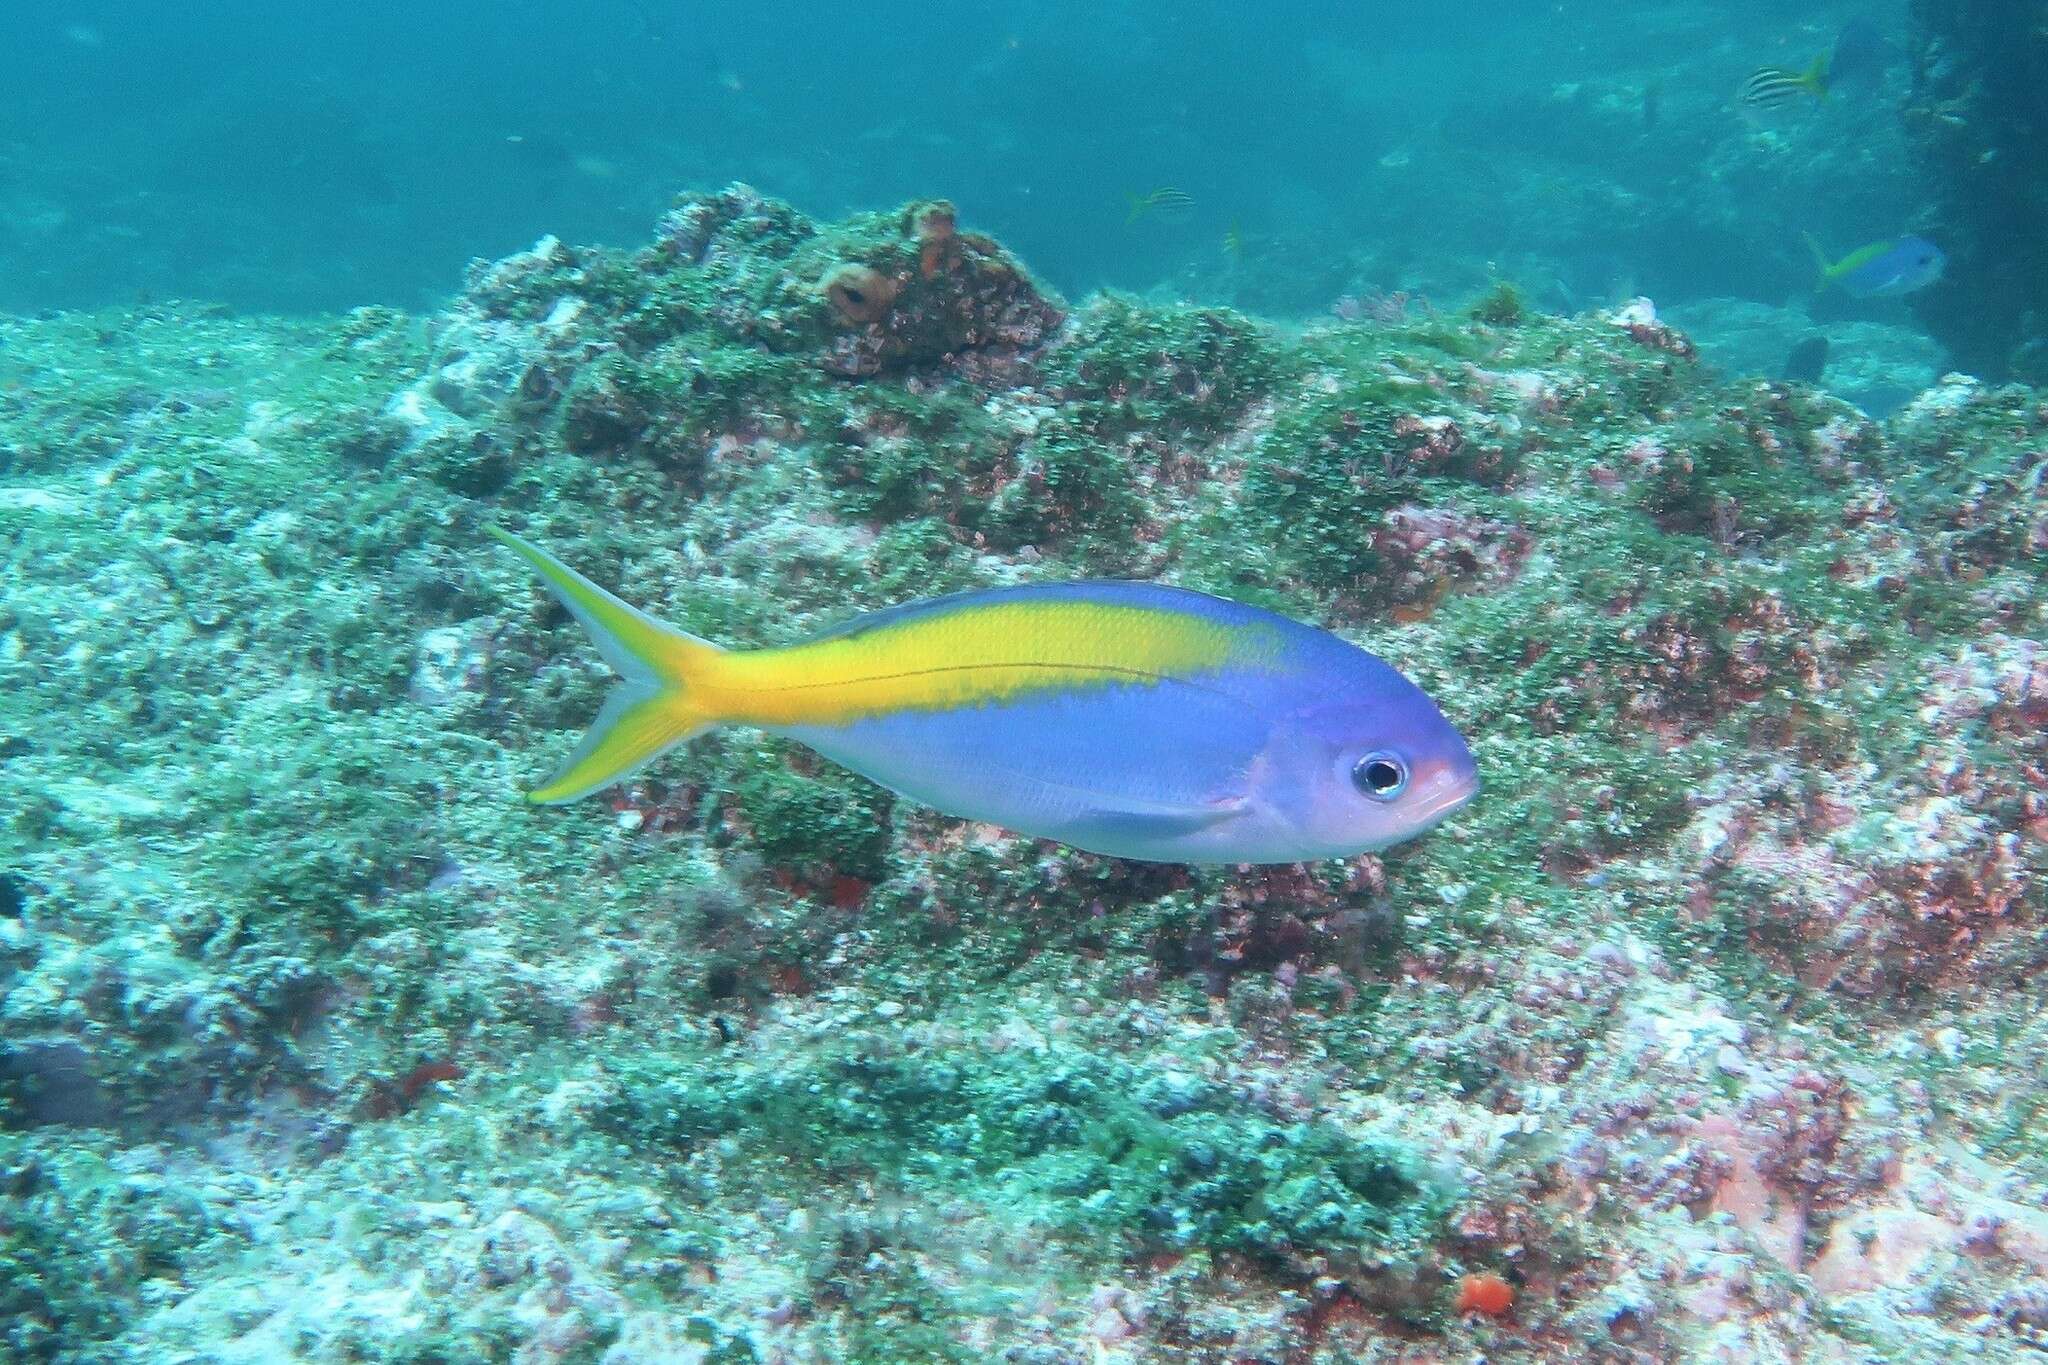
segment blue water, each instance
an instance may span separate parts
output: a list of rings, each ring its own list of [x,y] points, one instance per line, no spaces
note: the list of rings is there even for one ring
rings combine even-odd
[[[1069,294],[1105,284],[1217,298],[1270,314],[1319,314],[1342,296],[1396,292],[1446,299],[1510,277],[1547,308],[1580,309],[1644,291],[1667,303],[1728,296],[1780,303],[1812,283],[1802,231],[1842,248],[1908,230],[1924,200],[1899,134],[1904,67],[1779,129],[1754,129],[1730,108],[1733,89],[1760,63],[1803,65],[1857,15],[1902,35],[1902,3],[1530,3],[1287,5],[1032,2],[954,7],[700,4],[667,0],[287,7],[237,0],[195,6],[127,1],[13,4],[0,22],[0,309],[23,310],[179,295],[269,312],[433,303],[451,292],[466,259],[505,253],[547,232],[581,242],[637,243],[674,191],[742,179],[820,215],[942,194]],[[1126,224],[1127,194],[1181,189],[1194,202]]]

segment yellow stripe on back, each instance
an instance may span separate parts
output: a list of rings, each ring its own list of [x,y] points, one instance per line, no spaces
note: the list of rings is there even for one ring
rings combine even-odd
[[[968,606],[782,649],[720,654],[692,679],[692,701],[724,722],[767,726],[838,725],[903,711],[934,711],[993,704],[1060,690],[1143,684],[1215,670],[1245,656],[1246,630],[1188,614],[1125,604],[1038,600]]]

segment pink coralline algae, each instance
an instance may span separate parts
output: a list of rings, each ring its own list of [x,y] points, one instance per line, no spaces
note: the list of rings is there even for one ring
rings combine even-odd
[[[1744,802],[1716,809],[1703,831],[1706,853],[1698,903],[1722,902],[1744,922],[1753,951],[1778,959],[1810,983],[1858,995],[1893,994],[2023,974],[2040,956],[2035,894],[2043,860],[2043,776],[2048,750],[2039,721],[2048,708],[2048,669],[2037,643],[1998,636],[1931,670],[1922,695],[1928,740],[1891,779],[1881,803],[1813,788],[1799,819],[1790,822]]]
[[[1626,332],[1634,342],[1649,349],[1668,353],[1679,359],[1689,361],[1696,359],[1697,350],[1689,338],[1659,319],[1655,306],[1649,298],[1638,297],[1610,316],[1612,324]]]
[[[1604,663],[1587,663],[1580,681],[1586,699],[1610,706],[1670,741],[1722,722],[1767,699],[1780,702],[1820,696],[1840,676],[1842,646],[1796,614],[1783,597],[1769,590],[1732,594],[1712,612],[1684,615],[1667,610],[1614,628],[1618,647]],[[1636,602],[1626,596],[1607,604],[1611,615],[1631,614]]]
[[[1487,518],[1442,509],[1402,506],[1389,511],[1372,535],[1371,547],[1385,569],[1378,586],[1398,619],[1416,619],[1428,613],[1449,591],[1487,590],[1510,582],[1519,574],[1534,546],[1534,537],[1525,529]]]
[[[1465,449],[1465,439],[1457,424],[1448,416],[1439,415],[1426,417],[1408,415],[1397,418],[1392,425],[1393,434],[1403,450],[1403,467],[1419,471],[1442,470],[1456,460]]]

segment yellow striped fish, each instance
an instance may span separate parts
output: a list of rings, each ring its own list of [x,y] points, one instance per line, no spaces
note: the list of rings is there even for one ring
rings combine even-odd
[[[527,797],[537,803],[568,802],[616,783],[676,744],[715,725],[749,725],[792,738],[907,797],[945,812],[1110,855],[1176,863],[1284,863],[1370,851],[1420,834],[1467,802],[1478,789],[1473,760],[1462,738],[1424,693],[1384,661],[1330,634],[1267,612],[1187,590],[1146,583],[1054,583],[961,594],[875,612],[793,647],[729,652],[639,612],[536,547],[494,527],[492,534],[535,568],[623,679],[562,769]]]
[[[1183,209],[1192,207],[1195,202],[1193,196],[1179,189],[1171,187],[1160,187],[1145,193],[1127,192],[1126,199],[1129,207],[1125,226],[1132,225],[1151,212],[1158,210]]]
[[[1803,72],[1769,66],[1759,68],[1744,81],[1737,94],[1738,105],[1747,115],[1766,116],[1808,99],[1824,101],[1829,93],[1828,58],[1824,55],[1816,58]]]

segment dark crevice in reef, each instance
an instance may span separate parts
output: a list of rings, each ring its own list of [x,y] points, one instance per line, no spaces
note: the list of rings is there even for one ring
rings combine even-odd
[[[1912,7],[1912,88],[1903,111],[1907,136],[1936,197],[1924,227],[1952,257],[1943,286],[1917,295],[1912,305],[1934,335],[1949,347],[1956,367],[1994,380],[2008,377],[2048,385],[2048,0],[1916,0]]]

